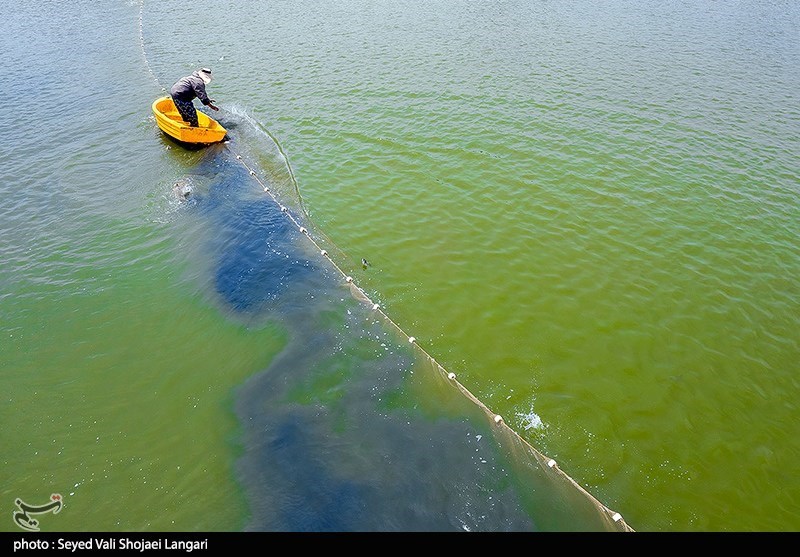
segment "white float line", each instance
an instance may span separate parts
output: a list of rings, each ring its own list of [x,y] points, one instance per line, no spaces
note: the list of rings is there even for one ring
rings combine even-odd
[[[288,211],[286,207],[280,204],[267,185],[263,183],[256,173],[246,165],[239,154],[234,155],[243,165],[262,187],[264,192],[269,194],[280,207],[282,212],[286,212],[300,230],[316,247],[320,248],[320,252],[343,276],[347,276],[330,257],[325,249],[321,249],[318,244]],[[384,319],[394,326],[399,332],[408,338],[409,343],[416,344],[418,349],[442,370],[445,369],[426,351],[416,343],[416,338],[408,335],[384,312],[377,303],[373,303],[363,290],[356,285],[352,285],[362,293],[365,299],[372,303],[372,309],[380,312]],[[150,74],[163,93],[166,91],[157,78],[148,60],[144,43],[143,28],[143,0],[140,0],[139,24],[140,44],[145,63]],[[612,519],[616,522],[622,521],[622,515],[609,509],[585,490],[564,472],[557,468],[555,468],[582,491],[598,505],[609,513],[613,513]],[[450,372],[447,377],[465,389],[476,402],[485,408],[485,405],[471,394],[462,384],[457,381],[454,373]],[[512,430],[524,443],[528,444],[535,454],[542,454],[537,450]],[[504,421],[500,415],[494,415],[494,422],[499,425]],[[550,459],[547,465],[552,468],[556,467],[556,460]],[[288,160],[276,140],[276,145],[286,161],[288,167]],[[296,187],[297,185],[290,167],[288,169]],[[352,278],[347,275],[348,282],[352,284]],[[626,524],[626,529],[633,530]]]
[[[381,309],[380,305],[372,301],[363,289],[354,284],[354,279],[348,275],[333,261],[328,252],[319,245],[310,234],[306,228],[300,224],[297,220],[269,189],[263,182],[256,172],[247,165],[240,154],[235,154],[235,158],[241,163],[248,172],[258,183],[262,187],[263,191],[269,194],[279,207],[281,212],[285,213],[305,236],[320,250],[320,254],[326,258],[342,275],[347,283],[351,284],[360,291],[364,298],[370,303],[373,310],[380,311],[388,321],[404,335],[411,344],[416,344],[416,338],[407,334],[392,320]],[[426,356],[434,362],[438,364],[435,359],[423,350]]]
[[[355,284],[353,278],[345,273],[330,256],[328,252],[315,241],[306,228],[302,226],[288,210],[286,206],[282,205],[276,197],[262,181],[258,175],[245,163],[240,155],[236,153],[236,157],[254,178],[262,188],[264,192],[268,193],[280,208],[281,212],[285,213],[305,236],[319,249],[319,253],[329,261],[341,274],[347,283],[358,289],[365,299],[372,304],[372,309],[379,312],[384,318],[389,323],[408,339],[409,343],[414,345],[432,362],[445,372],[443,367],[422,347],[417,342],[416,337],[410,336],[382,310],[378,304],[373,302],[362,289]],[[561,475],[565,477],[597,505],[611,515],[614,523],[622,521],[622,515],[609,509],[576,482],[568,475],[557,467],[555,459],[548,459],[547,466],[558,471]],[[490,412],[480,400],[475,397],[460,383],[456,379],[456,375],[451,372],[446,374],[450,380],[459,385],[480,405]],[[503,417],[498,414],[493,414],[493,422],[499,426],[505,424]],[[517,437],[529,446],[537,454],[547,458],[523,439],[513,429],[509,428]],[[625,529],[632,530],[626,523]]]
[[[409,344],[413,344],[432,362],[444,369],[428,352],[417,343],[416,337],[409,335],[382,310],[379,304],[373,302],[369,297],[366,292],[355,284],[352,276],[346,274],[332,259],[327,251],[320,246],[308,232],[308,230],[300,224],[288,210],[288,208],[282,204],[263,182],[256,172],[249,167],[244,161],[241,155],[236,154],[235,157],[258,183],[266,193],[268,193],[280,208],[281,212],[285,213],[305,236],[320,250],[320,254],[328,260],[341,274],[347,283],[358,289],[365,299],[370,303],[373,310],[378,311],[382,314],[386,321],[393,325],[401,334],[407,338]],[[504,420],[501,415],[494,415],[494,420],[495,424],[502,424]],[[456,377],[454,373],[449,373],[447,377],[454,381]]]

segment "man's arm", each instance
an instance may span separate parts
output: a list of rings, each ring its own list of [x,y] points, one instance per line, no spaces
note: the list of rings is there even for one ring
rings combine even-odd
[[[214,100],[209,98],[205,90],[205,86],[202,82],[196,85],[195,89],[198,99],[205,105],[218,112],[219,108],[214,105]]]

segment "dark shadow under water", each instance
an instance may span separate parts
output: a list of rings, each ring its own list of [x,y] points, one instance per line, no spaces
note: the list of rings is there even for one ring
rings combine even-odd
[[[213,298],[235,319],[278,322],[287,332],[289,343],[267,369],[257,370],[237,391],[236,411],[243,429],[243,450],[236,466],[251,512],[245,530],[297,532],[570,531],[620,530],[597,505],[542,463],[523,441],[452,384],[452,380],[369,303],[352,295],[353,287],[268,194],[264,192],[228,147],[209,150],[196,171],[210,176],[208,192],[192,197],[187,209],[208,224],[206,251],[213,263]]]

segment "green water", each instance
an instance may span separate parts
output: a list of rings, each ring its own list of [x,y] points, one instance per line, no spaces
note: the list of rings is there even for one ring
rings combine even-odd
[[[268,365],[287,340],[285,331],[269,322],[242,323],[208,300],[204,261],[195,240],[208,232],[184,217],[170,189],[201,157],[174,149],[158,134],[148,108],[163,87],[201,64],[214,68],[211,95],[224,110],[250,116],[281,142],[311,220],[337,247],[338,262],[400,326],[506,422],[638,531],[795,531],[800,529],[798,366],[800,359],[800,249],[800,119],[798,85],[800,12],[795,2],[465,2],[229,2],[199,0],[187,14],[177,2],[16,3],[0,40],[9,62],[1,89],[14,103],[13,139],[0,147],[3,205],[0,229],[2,456],[0,495],[10,514],[15,496],[35,502],[58,491],[83,512],[126,493],[125,514],[92,511],[90,523],[66,510],[57,517],[59,529],[240,529],[249,512],[234,472],[241,432],[231,409],[236,386]],[[267,135],[246,146],[285,192],[293,188],[289,167]],[[233,511],[211,516],[195,500],[201,496]]]
[[[4,354],[4,369],[13,370],[14,378],[5,377],[4,406],[14,409],[3,430],[4,470],[15,473],[4,480],[6,499],[28,493],[49,497],[50,491],[62,493],[70,507],[84,512],[65,512],[58,517],[58,527],[68,531],[227,530],[241,528],[241,495],[231,470],[239,430],[232,413],[233,390],[248,374],[248,370],[263,368],[282,345],[280,330],[247,331],[222,321],[176,288],[164,288],[169,277],[151,272],[128,273],[108,269],[104,292],[86,296],[42,295],[32,302],[17,304],[14,318],[5,322],[13,350]],[[197,512],[204,499],[239,513]],[[118,501],[124,501],[124,512],[107,512]],[[148,315],[147,326],[131,315]],[[22,499],[34,504],[42,504],[29,496]]]

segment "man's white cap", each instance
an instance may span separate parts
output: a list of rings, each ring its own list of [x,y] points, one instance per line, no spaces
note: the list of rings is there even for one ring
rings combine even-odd
[[[204,82],[205,84],[209,84],[212,80],[211,69],[207,68],[201,68],[198,72],[198,74]]]

